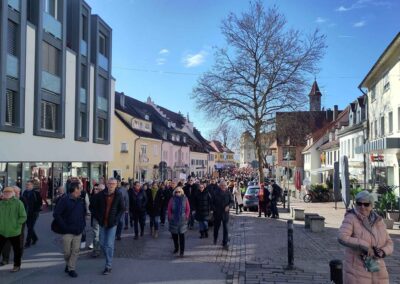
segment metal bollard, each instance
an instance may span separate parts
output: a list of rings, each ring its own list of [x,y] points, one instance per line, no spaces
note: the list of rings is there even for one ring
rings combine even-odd
[[[343,284],[343,274],[342,269],[343,271],[343,265],[341,260],[332,260],[329,262],[330,268],[330,275],[331,283],[338,284]]]
[[[294,245],[293,232],[294,228],[293,224],[293,220],[289,220],[287,221],[288,229],[288,264],[287,269],[290,270],[294,269]]]

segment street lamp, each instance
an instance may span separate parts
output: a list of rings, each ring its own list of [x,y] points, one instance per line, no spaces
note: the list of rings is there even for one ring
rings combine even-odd
[[[290,197],[289,180],[289,170],[290,154],[290,150],[289,150],[286,155],[285,158],[287,162],[287,166],[286,177],[285,188],[287,185],[287,191],[288,201],[287,205],[289,213],[290,211]]]

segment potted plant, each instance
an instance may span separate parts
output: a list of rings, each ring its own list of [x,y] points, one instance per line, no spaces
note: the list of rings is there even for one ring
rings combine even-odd
[[[380,194],[379,198],[378,196],[378,200],[375,204],[375,207],[378,214],[382,217],[385,224],[388,229],[393,229],[394,221],[394,219],[389,218],[390,213],[388,212],[392,212],[396,205],[396,197],[393,191],[391,190],[386,190],[386,192]]]

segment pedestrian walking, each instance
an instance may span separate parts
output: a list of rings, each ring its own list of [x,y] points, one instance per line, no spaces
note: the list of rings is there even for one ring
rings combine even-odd
[[[147,212],[150,218],[150,233],[154,238],[158,238],[158,234],[160,218],[161,211],[162,197],[162,192],[157,183],[153,182],[151,187],[147,192]]]
[[[168,205],[169,201],[172,196],[173,190],[170,190],[170,186],[169,182],[165,182],[167,183],[162,183],[160,184],[161,194],[161,199],[162,197],[161,203],[160,220],[161,226],[164,226],[165,224],[166,217]]]
[[[124,214],[121,215],[121,219],[118,222],[116,234],[116,240],[121,240],[122,229],[123,229],[125,222],[125,231],[127,228],[128,224],[129,204],[128,186],[129,185],[124,182],[121,182],[121,187],[117,189],[121,194],[123,198],[125,211]]]
[[[192,177],[190,177],[188,181],[183,188],[185,196],[188,198],[191,210],[195,211],[194,200],[196,195],[198,191],[198,187],[196,183],[195,185],[194,178]],[[195,219],[194,216],[193,212],[190,212],[190,214],[188,222],[189,230],[190,230],[193,228]]]
[[[227,188],[226,181],[221,181],[219,185],[219,189],[215,193],[213,201],[214,223],[214,245],[218,244],[217,243],[219,230],[222,222],[223,230],[223,239],[222,244],[224,249],[228,250],[229,248],[228,244],[229,238],[228,226],[229,218],[229,210],[234,204],[232,195]]]
[[[10,241],[7,241],[2,250],[0,250],[2,258],[2,261],[0,262],[0,266],[3,266],[9,263],[11,249],[11,245]],[[23,204],[26,212],[27,208],[27,204],[26,201],[21,194],[21,189],[17,186],[13,186],[14,194],[16,199],[19,199]],[[24,244],[24,234],[25,222],[22,226],[20,237],[20,246],[23,248]],[[21,254],[21,258],[23,254],[23,249],[22,249]]]
[[[100,256],[100,241],[99,237],[100,231],[100,227],[99,223],[92,213],[91,216],[91,224],[92,230],[93,240],[91,245],[89,245],[89,248],[93,249],[91,256],[96,257]],[[103,184],[95,184],[93,188],[91,197],[90,198],[90,204],[94,204],[94,196],[105,189],[105,185]],[[90,209],[93,210],[92,205]]]
[[[125,211],[123,198],[120,192],[116,190],[117,186],[117,180],[114,178],[109,178],[107,182],[107,188],[94,196],[93,200],[93,204],[91,204],[91,211],[95,219],[99,222],[100,228],[100,235],[99,233],[100,244],[106,259],[105,267],[103,271],[103,275],[107,275],[111,273],[112,269],[112,263],[114,251],[115,238],[117,225],[122,215]]]
[[[236,214],[242,213],[243,201],[238,182],[237,184],[236,182],[233,190],[233,194],[235,199],[235,204]],[[240,213],[239,211],[240,209]]]
[[[261,217],[262,214],[264,214],[264,217],[270,216],[271,215],[270,210],[270,204],[271,202],[270,197],[270,193],[268,189],[268,185],[264,185],[260,188],[258,196],[259,198],[259,204],[258,213],[259,213],[258,217]]]
[[[131,218],[134,222],[134,234],[135,234],[134,238],[136,241],[139,237],[139,224],[140,226],[140,236],[144,236],[144,231],[146,216],[147,196],[145,192],[138,181],[134,181],[133,188],[129,189],[129,197],[130,207],[129,205]]]
[[[76,272],[76,265],[79,253],[82,235],[85,228],[86,223],[85,219],[86,215],[86,208],[84,199],[82,199],[81,194],[82,189],[78,182],[70,182],[70,193],[59,200],[54,212],[53,216],[59,228],[62,235],[63,243],[64,258],[66,263],[65,271],[70,277],[75,278],[79,275]]]
[[[272,218],[279,218],[279,214],[278,210],[277,205],[278,200],[281,198],[282,192],[282,188],[278,185],[276,184],[275,180],[271,180],[270,182],[271,184],[271,195],[270,193],[271,199],[271,210]]]
[[[24,197],[27,203],[27,219],[26,223],[27,229],[27,235],[26,239],[25,248],[29,248],[31,245],[35,245],[38,241],[38,237],[35,231],[35,225],[39,216],[39,212],[41,211],[42,203],[42,198],[39,192],[35,188],[34,190],[34,185],[33,181],[28,181],[26,184],[26,189],[23,193],[23,197]]]
[[[339,242],[346,247],[344,265],[344,283],[355,284],[389,284],[389,277],[384,260],[385,257],[393,254],[393,243],[387,232],[386,227],[381,216],[378,215],[373,209],[374,199],[371,193],[367,191],[362,191],[356,195],[356,207],[346,212],[342,225],[339,230]]]
[[[19,272],[21,265],[21,261],[23,249],[23,243],[21,242],[23,225],[27,218],[26,209],[25,211],[24,205],[19,199],[15,197],[15,193],[13,187],[7,187],[3,189],[2,199],[0,202],[0,253],[3,249],[4,245],[8,242],[10,242],[13,249],[14,257],[14,266],[11,272]]]
[[[212,201],[211,194],[205,189],[205,185],[204,183],[200,183],[199,187],[199,191],[196,195],[195,198],[195,217],[199,224],[200,238],[208,238],[208,222],[210,218],[210,214],[212,205]]]
[[[246,192],[246,187],[243,181],[241,181],[240,184],[240,190],[242,198],[242,200]]]
[[[185,247],[185,234],[187,230],[187,225],[190,214],[190,204],[181,187],[177,187],[173,193],[173,197],[169,200],[168,211],[169,231],[171,232],[174,244],[174,248],[173,255],[179,252],[181,257],[185,256],[184,255]]]

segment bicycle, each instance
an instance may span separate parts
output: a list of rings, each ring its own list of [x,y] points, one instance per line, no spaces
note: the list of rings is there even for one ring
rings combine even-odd
[[[306,203],[315,202],[315,201],[324,202],[329,202],[330,200],[330,194],[326,191],[308,191],[308,193],[303,197],[303,201]]]

